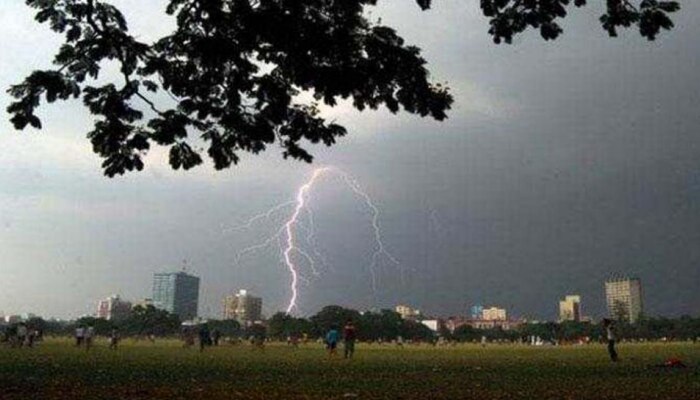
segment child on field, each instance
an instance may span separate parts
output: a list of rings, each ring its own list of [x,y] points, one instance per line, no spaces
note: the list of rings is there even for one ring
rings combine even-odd
[[[337,328],[334,324],[327,333],[325,339],[326,344],[328,352],[329,352],[329,356],[334,356],[336,353],[337,345],[339,337],[339,333]]]

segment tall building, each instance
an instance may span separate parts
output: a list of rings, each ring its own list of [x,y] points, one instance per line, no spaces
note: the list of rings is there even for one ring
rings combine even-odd
[[[643,312],[641,281],[637,278],[613,278],[605,282],[605,287],[607,306],[609,316],[617,320],[633,323],[637,321]]]
[[[262,298],[252,296],[245,290],[240,290],[238,293],[231,295],[225,297],[223,301],[223,319],[233,319],[243,324],[250,323],[261,319],[262,309]]]
[[[181,320],[189,320],[197,317],[200,278],[184,272],[176,272],[172,273],[155,273],[153,281],[153,303],[155,307],[166,310],[179,316]]]
[[[401,318],[406,319],[410,319],[414,320],[418,318],[421,314],[420,310],[416,309],[413,308],[407,305],[402,304],[395,306],[395,312],[399,314],[400,314]]]
[[[497,307],[491,307],[482,309],[482,319],[488,321],[503,321],[507,320],[507,314],[505,309]]]
[[[479,320],[483,319],[483,312],[484,308],[483,305],[478,304],[474,305],[470,308],[470,315],[471,319],[475,320]]]
[[[131,312],[132,305],[130,302],[122,300],[118,295],[114,295],[98,302],[97,313],[97,318],[102,318],[102,319],[118,321],[128,318]]]
[[[581,321],[581,311],[580,307],[581,303],[581,297],[578,295],[567,295],[564,299],[559,302],[559,321],[574,321],[578,322]]]

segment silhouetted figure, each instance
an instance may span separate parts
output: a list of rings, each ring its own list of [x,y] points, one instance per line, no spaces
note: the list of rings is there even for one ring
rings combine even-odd
[[[618,355],[615,347],[617,338],[613,321],[609,319],[605,318],[602,322],[603,326],[605,330],[607,341],[607,348],[611,361],[616,362],[618,361]]]
[[[37,337],[37,331],[29,327],[26,340],[27,347],[32,348],[34,345],[35,341]]]
[[[110,343],[109,348],[112,350],[116,350],[120,339],[119,334],[116,328],[115,328],[111,330],[110,337]]]
[[[27,326],[23,323],[19,323],[17,326],[16,331],[16,338],[18,347],[23,347],[27,338],[28,332]]]
[[[221,336],[220,332],[216,329],[213,329],[211,333],[211,339],[213,343],[213,346],[219,346],[220,336]]]
[[[255,323],[251,328],[251,342],[253,346],[253,349],[257,349],[264,350],[264,346],[266,339],[266,328],[261,324]]]
[[[9,330],[1,329],[0,327],[0,343],[8,343],[10,339],[10,335],[8,331]]]
[[[329,356],[334,356],[336,353],[337,345],[339,337],[339,333],[336,326],[331,326],[330,330],[326,333],[325,340]]]
[[[183,343],[183,347],[188,348],[194,346],[195,342],[195,333],[191,327],[186,327],[188,328],[183,329],[182,335]]]
[[[77,347],[80,347],[83,343],[85,332],[85,328],[82,326],[78,326],[75,330],[75,343]]]
[[[84,339],[86,351],[89,351],[92,346],[95,332],[93,326],[89,326],[85,329],[84,334]]]
[[[287,343],[288,345],[293,347],[296,348],[298,347],[299,339],[298,335],[294,334],[287,336]]]
[[[211,337],[209,329],[207,324],[203,324],[200,326],[199,333],[199,338],[200,352],[204,352],[204,347],[207,346],[211,345]]]
[[[353,357],[354,353],[355,343],[357,335],[356,334],[356,329],[354,325],[351,320],[348,320],[343,330],[344,348],[344,358],[348,359]]]

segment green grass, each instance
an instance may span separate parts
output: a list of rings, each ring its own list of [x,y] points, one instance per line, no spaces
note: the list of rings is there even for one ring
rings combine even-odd
[[[248,344],[210,348],[201,354],[195,348],[183,349],[178,342],[164,341],[154,344],[125,341],[118,351],[111,351],[101,342],[88,353],[63,341],[48,341],[33,349],[12,349],[0,346],[0,399],[160,399],[318,399],[333,398],[386,399],[495,399],[700,399],[700,344],[632,344],[620,346],[621,363],[609,363],[604,347],[599,345],[540,348],[506,345],[438,347],[423,346],[359,345],[354,360],[330,359],[319,345],[305,345],[295,349],[282,345],[268,345],[264,352],[252,350]],[[664,370],[651,367],[670,357],[678,357],[691,367],[684,370]]]

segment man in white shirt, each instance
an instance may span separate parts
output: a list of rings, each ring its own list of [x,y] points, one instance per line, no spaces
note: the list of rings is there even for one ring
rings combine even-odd
[[[86,328],[85,333],[84,335],[85,339],[86,350],[90,350],[92,343],[94,335],[94,327],[90,326]]]
[[[75,331],[76,346],[79,347],[82,345],[84,338],[85,332],[85,328],[81,326],[78,326]]]
[[[605,327],[605,332],[608,344],[607,345],[608,352],[612,362],[618,362],[618,355],[615,348],[616,340],[617,340],[614,325],[612,320],[605,318],[602,322],[604,329]]]

